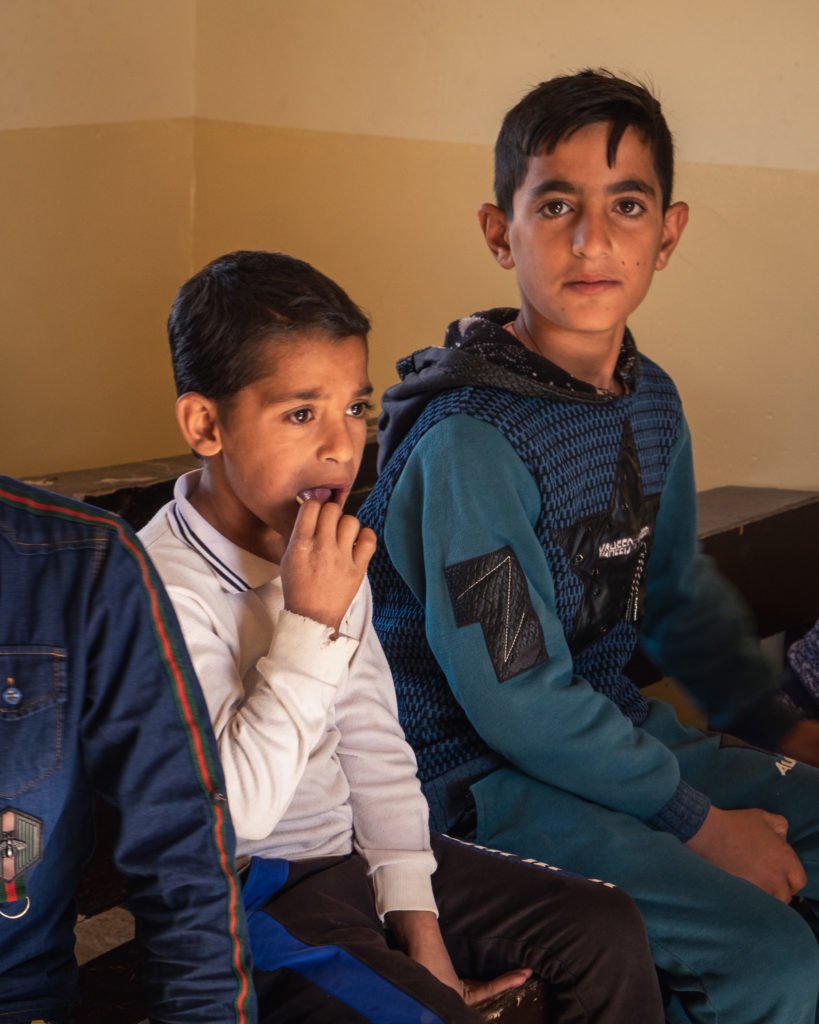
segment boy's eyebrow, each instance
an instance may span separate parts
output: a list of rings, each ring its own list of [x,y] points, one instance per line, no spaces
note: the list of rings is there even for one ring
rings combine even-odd
[[[579,191],[578,187],[567,180],[553,178],[543,180],[531,188],[530,194],[533,199],[548,192],[558,192],[571,194],[575,194]]]
[[[636,192],[656,197],[656,191],[650,183],[640,178],[629,178],[609,184],[605,188],[606,194],[612,195],[627,192]],[[551,178],[538,183],[531,189],[530,194],[533,199],[550,192],[555,192],[572,195],[578,194],[581,190],[578,186],[567,180],[563,179]]]
[[[272,390],[264,394],[264,402],[271,405],[289,403],[295,401],[317,401],[326,395],[320,388],[287,392],[279,392]],[[359,387],[355,392],[353,397],[367,397],[373,394],[374,388],[372,384],[368,382]]]
[[[638,192],[652,197],[656,197],[656,190],[650,183],[640,178],[628,178],[611,184],[606,187],[607,194],[617,194],[625,192]]]

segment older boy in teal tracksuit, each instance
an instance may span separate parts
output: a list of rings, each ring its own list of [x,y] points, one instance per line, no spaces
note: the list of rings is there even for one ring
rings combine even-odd
[[[643,910],[655,958],[673,990],[670,1019],[745,1024],[814,1022],[819,988],[819,953],[808,923],[786,905],[799,892],[810,924],[819,890],[819,772],[795,759],[819,763],[817,724],[801,721],[776,699],[774,682],[735,598],[697,553],[691,445],[679,398],[670,377],[638,351],[625,323],[675,249],[688,217],[686,204],[671,201],[674,149],[659,104],[644,88],[602,72],[585,72],[541,84],[507,114],[496,146],[496,203],[481,207],[480,223],[494,259],[517,274],[522,306],[476,314],[451,324],[443,347],[421,350],[398,365],[403,381],[385,395],[381,434],[383,474],[360,516],[380,537],[371,569],[376,626],[395,675],[402,724],[416,752],[434,827],[613,880],[627,889]],[[666,704],[646,699],[623,672],[639,640],[659,666],[689,686],[717,726],[784,754],[771,755],[726,738],[683,727]]]

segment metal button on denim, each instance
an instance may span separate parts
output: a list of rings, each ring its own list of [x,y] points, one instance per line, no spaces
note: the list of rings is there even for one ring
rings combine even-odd
[[[16,686],[7,686],[3,691],[2,697],[5,704],[13,707],[19,705],[22,700],[22,693]]]

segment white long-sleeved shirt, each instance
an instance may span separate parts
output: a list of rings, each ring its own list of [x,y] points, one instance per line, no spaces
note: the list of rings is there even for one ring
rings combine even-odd
[[[139,532],[172,600],[209,709],[226,780],[228,800],[237,837],[237,856],[280,857],[293,860],[349,853],[355,846],[370,866],[379,915],[398,910],[436,910],[429,877],[436,866],[429,845],[428,810],[416,776],[416,761],[399,725],[391,672],[372,626],[370,590],[366,578],[344,618],[337,640],[328,627],[285,610],[278,566],[234,545],[203,518],[188,500],[201,471],[194,471],[177,480],[174,498]]]

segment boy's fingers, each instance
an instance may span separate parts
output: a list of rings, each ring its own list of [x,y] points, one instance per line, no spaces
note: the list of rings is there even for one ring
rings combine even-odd
[[[361,529],[360,524],[357,518],[351,515],[343,515],[338,522],[337,531],[337,536],[339,545],[347,550],[351,550],[355,543]]]
[[[337,535],[338,523],[343,511],[340,506],[334,502],[327,502],[320,504],[317,502],[310,502],[310,505],[314,503],[319,505],[317,520],[315,531],[316,537],[326,542],[336,541]]]
[[[784,816],[764,811],[765,817],[774,833],[785,839],[787,838],[788,828],[788,821]]]
[[[808,880],[804,867],[798,860],[788,873],[787,880],[789,891],[786,902],[789,902],[792,897],[803,890],[807,885]]]
[[[462,981],[464,1000],[469,1006],[475,1006],[508,990],[522,985],[531,975],[531,969],[520,969],[506,973],[488,981]]]
[[[313,536],[316,529],[316,525],[321,509],[321,504],[317,501],[311,500],[303,503],[300,507],[298,511],[291,535],[291,539],[302,540]]]
[[[353,549],[353,559],[354,563],[358,569],[364,570],[375,552],[377,545],[377,539],[375,534],[368,526],[360,529],[356,542]]]

